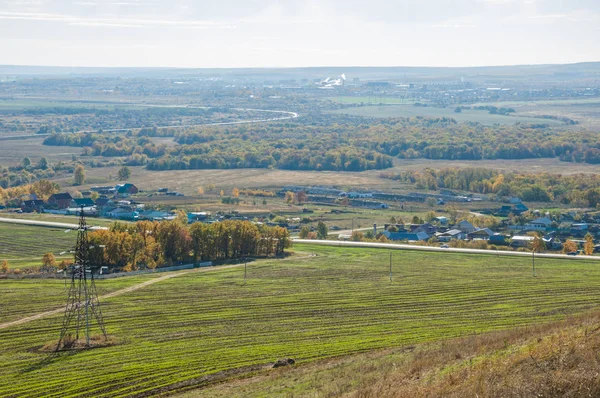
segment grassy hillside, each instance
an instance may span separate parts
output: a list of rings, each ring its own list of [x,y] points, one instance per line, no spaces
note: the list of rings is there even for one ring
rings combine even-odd
[[[596,312],[559,322],[484,334],[395,349],[378,350],[367,353],[329,359],[301,366],[265,370],[249,378],[240,378],[206,388],[176,395],[177,398],[216,397],[234,398],[263,396],[276,397],[308,397],[315,398],[341,396],[350,398],[447,397],[524,397],[528,396],[547,397],[594,397],[600,395],[600,384],[597,376],[600,369],[597,353],[600,346],[600,314]]]
[[[600,286],[600,268],[594,263],[544,259],[536,263],[538,278],[532,278],[529,259],[430,253],[394,252],[394,279],[389,281],[389,253],[384,250],[346,249],[297,245],[297,256],[284,260],[259,261],[248,266],[248,283],[243,284],[243,268],[232,268],[206,273],[192,273],[155,284],[128,294],[104,300],[103,309],[109,333],[121,339],[121,345],[52,357],[36,352],[36,348],[57,338],[61,320],[56,316],[0,331],[0,364],[3,376],[0,380],[0,395],[37,396],[117,396],[156,395],[191,389],[239,374],[257,370],[282,357],[292,357],[302,364],[321,359],[393,347],[405,347],[419,343],[556,320],[597,306],[597,293]],[[12,285],[11,303],[28,301],[32,291]],[[98,286],[105,289],[116,281],[98,281]]]

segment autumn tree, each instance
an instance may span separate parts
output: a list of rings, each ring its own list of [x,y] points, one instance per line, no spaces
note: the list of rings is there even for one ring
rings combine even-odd
[[[304,203],[307,201],[308,197],[305,191],[301,191],[296,194],[296,196],[297,202],[300,204]]]
[[[232,193],[232,197],[235,198],[239,198],[240,194],[240,190],[237,188],[233,188]]]
[[[564,241],[562,253],[567,253],[576,252],[578,248],[577,244],[571,240]]]
[[[200,196],[201,196],[205,194],[205,191],[203,187],[201,186],[199,186],[197,190],[197,194]]]
[[[530,247],[532,252],[536,252],[538,253],[543,252],[546,248],[546,246],[544,240],[538,236],[535,236],[533,240],[531,241],[531,245]]]
[[[84,184],[85,180],[85,170],[83,165],[77,165],[74,171],[74,185],[80,185]]]
[[[55,266],[56,262],[54,254],[50,252],[48,252],[44,254],[42,258],[42,265],[45,267],[51,267]]]
[[[594,252],[595,248],[593,236],[588,232],[585,237],[584,252],[587,255],[592,255]]]
[[[363,232],[354,230],[352,233],[351,238],[352,241],[359,242],[363,240],[364,239],[364,235]]]
[[[119,181],[125,181],[129,179],[131,175],[131,170],[126,166],[122,166],[118,171],[117,177]]]
[[[220,190],[219,196],[222,197],[224,196],[224,190]]]
[[[289,204],[290,204],[294,203],[295,197],[295,196],[294,192],[289,191],[285,193],[285,202]]]
[[[38,199],[45,200],[53,194],[58,192],[59,188],[59,185],[50,181],[46,179],[42,179],[35,182],[30,186],[29,190],[31,194],[35,194]]]
[[[0,272],[4,273],[8,273],[9,268],[9,264],[7,260],[3,260],[1,265],[0,268]]]

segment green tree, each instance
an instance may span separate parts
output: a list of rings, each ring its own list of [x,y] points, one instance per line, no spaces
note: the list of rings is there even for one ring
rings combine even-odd
[[[38,165],[39,168],[43,170],[47,170],[49,166],[47,159],[44,157],[42,157],[39,162]]]
[[[129,179],[131,175],[131,171],[130,171],[129,167],[125,166],[123,167],[122,167],[118,170],[117,179],[121,181],[125,181]]]
[[[29,157],[26,157],[22,160],[22,164],[23,168],[26,168],[30,166],[31,165],[31,161]]]
[[[309,227],[305,226],[303,226],[300,231],[299,233],[299,237],[302,239],[306,239],[307,238],[310,231]]]
[[[320,239],[326,239],[328,236],[328,229],[326,225],[326,224],[321,221],[320,220],[317,226],[317,238]]]
[[[74,171],[74,184],[76,185],[80,185],[84,184],[85,180],[85,170],[83,165],[77,165]]]

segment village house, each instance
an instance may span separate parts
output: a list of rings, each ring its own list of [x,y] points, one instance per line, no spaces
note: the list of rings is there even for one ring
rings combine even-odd
[[[515,248],[524,247],[526,248],[530,246],[535,238],[535,237],[527,235],[521,236],[517,235],[512,237],[511,241],[510,246]]]
[[[461,221],[455,225],[455,228],[467,234],[472,232],[475,231],[475,227],[469,221],[465,220]]]
[[[40,213],[43,212],[44,208],[44,204],[45,204],[43,200],[32,199],[32,200],[24,200],[21,206],[21,210],[26,213],[36,212]]]
[[[391,232],[386,230],[382,233],[387,239],[395,241],[405,241],[403,240],[412,241],[427,241],[430,236],[423,232],[416,232],[416,233],[405,231]]]
[[[494,233],[491,229],[487,228],[482,228],[484,229],[476,229],[476,230],[472,232],[467,234],[467,239],[472,240],[489,240],[492,235],[493,237]]]
[[[540,231],[544,232],[548,230],[552,227],[552,220],[546,217],[542,217],[544,218],[539,218],[532,221],[525,225],[526,229],[534,231]]]
[[[445,232],[441,232],[436,234],[435,236],[437,237],[440,242],[448,242],[452,240],[464,240],[466,237],[466,233],[460,230],[456,229],[452,229]]]
[[[73,199],[71,195],[67,192],[63,193],[57,193],[50,196],[46,202],[50,207],[54,207],[60,210],[68,208],[70,206]]]
[[[117,195],[122,198],[126,198],[133,194],[135,194],[139,192],[138,188],[133,184],[129,183],[124,183],[126,184],[118,185],[115,187]]]
[[[94,201],[90,198],[76,198],[71,201],[70,207],[78,208],[85,207],[91,207],[95,206],[95,205]]]

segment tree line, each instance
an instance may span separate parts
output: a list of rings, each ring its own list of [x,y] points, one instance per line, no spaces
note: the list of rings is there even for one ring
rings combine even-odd
[[[433,190],[448,189],[506,197],[516,196],[525,201],[540,202],[546,202],[557,201],[563,204],[574,205],[585,207],[596,207],[600,202],[600,176],[595,174],[576,174],[566,175],[543,173],[536,174],[532,173],[502,172],[496,170],[484,168],[447,168],[440,170],[427,168],[419,171],[406,171],[398,173],[383,172],[380,177],[396,180],[415,185],[416,188]]]
[[[261,168],[273,167],[296,170],[328,170],[357,171],[392,167],[392,158],[412,159],[417,158],[455,160],[554,158],[572,162],[600,163],[600,132],[523,124],[486,126],[475,123],[458,123],[452,118],[431,118],[419,117],[386,119],[366,118],[360,119],[352,118],[344,119],[332,117],[329,123],[310,124],[299,122],[289,122],[249,125],[192,127],[179,130],[147,129],[120,135],[111,133],[53,134],[44,140],[45,145],[66,145],[83,147],[85,155],[112,157],[127,157],[134,165],[148,164],[148,169]],[[178,145],[170,147],[153,144],[149,136],[172,136]],[[347,160],[337,155],[346,153]]]
[[[140,221],[134,224],[115,223],[109,230],[100,230],[89,234],[89,240],[92,247],[90,257],[94,265],[129,271],[142,267],[153,268],[184,263],[196,263],[202,261],[215,261],[249,257],[280,256],[291,244],[289,233],[285,228],[254,224],[248,221],[227,221],[209,224],[195,223],[188,226],[179,220],[158,222]]]

